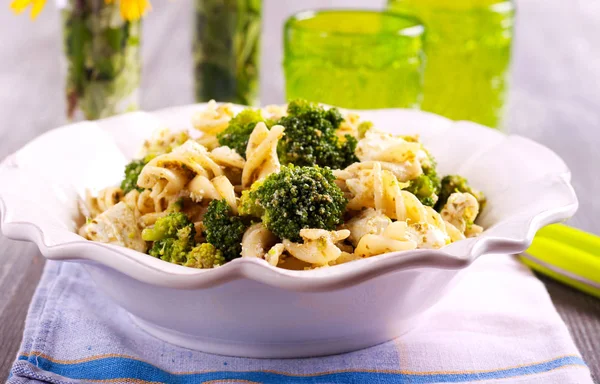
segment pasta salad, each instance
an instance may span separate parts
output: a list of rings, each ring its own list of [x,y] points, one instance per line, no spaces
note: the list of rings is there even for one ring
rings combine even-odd
[[[218,104],[212,101],[194,115],[192,123],[199,134],[161,130],[145,142],[138,157],[126,165],[123,180],[119,186],[110,186],[96,193],[88,191],[79,211],[88,219],[79,229],[79,234],[89,240],[120,245],[172,263],[195,268],[215,268],[239,257],[259,258],[274,266],[291,269],[310,269],[331,266],[386,253],[421,248],[441,248],[453,242],[477,235],[484,229],[474,222],[485,204],[485,196],[459,175],[437,176],[435,160],[416,136],[398,136],[383,131],[352,113],[342,114],[339,110],[296,99],[285,106],[270,106],[260,109],[247,108],[235,115],[231,104]]]

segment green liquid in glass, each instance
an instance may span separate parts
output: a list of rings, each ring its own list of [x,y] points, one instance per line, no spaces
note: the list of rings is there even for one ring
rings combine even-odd
[[[258,105],[259,78],[259,60],[261,25],[262,0],[195,0],[196,8],[193,52],[195,76],[195,89],[196,101],[203,102],[214,99],[220,102],[230,102],[246,105]]]
[[[363,11],[340,11],[305,12],[292,17],[286,22],[284,39],[285,51],[284,68],[286,83],[286,96],[288,100],[300,98],[346,108],[363,109],[392,108],[418,108],[421,102],[424,59],[422,49],[423,28],[417,20],[379,12]]]
[[[470,120],[495,128],[500,127],[505,101],[514,15],[514,8],[511,1],[485,0],[389,0],[390,10],[412,15],[421,19],[426,27],[425,50],[427,57],[425,72],[423,110],[430,111],[457,120]]]

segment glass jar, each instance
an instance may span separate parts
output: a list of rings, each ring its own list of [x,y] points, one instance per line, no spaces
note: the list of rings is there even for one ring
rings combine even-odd
[[[384,12],[360,10],[318,10],[298,13],[287,20],[284,31],[284,68],[286,87],[286,96],[288,100],[299,98],[341,107],[357,109],[395,108],[418,108],[421,103],[424,59],[423,50],[423,38],[424,28],[418,19]]]
[[[195,73],[195,94],[197,102],[205,102],[214,99],[220,102],[230,102],[246,105],[258,105],[259,75],[259,58],[261,27],[261,0],[196,0],[195,25],[193,52]]]
[[[124,21],[121,16],[118,2],[107,3],[103,0],[69,0],[64,2],[61,10],[64,39],[64,62],[66,69],[66,85],[67,119],[72,120],[94,120],[137,109],[139,105],[139,92],[141,73],[141,53],[140,49],[141,21]]]
[[[390,10],[413,15],[421,19],[428,29],[425,47],[427,58],[422,109],[442,115],[455,120],[469,120],[496,128],[501,126],[506,96],[515,10],[512,1],[494,0],[389,0]]]

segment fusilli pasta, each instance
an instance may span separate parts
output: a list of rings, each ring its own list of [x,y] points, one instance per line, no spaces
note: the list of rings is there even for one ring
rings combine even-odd
[[[356,155],[362,162],[375,161],[395,164],[397,168],[395,174],[401,182],[411,180],[422,174],[423,166],[430,163],[429,157],[419,142],[408,141],[399,136],[394,136],[388,133],[383,132],[371,129],[365,133],[365,136],[358,143],[356,150]]]
[[[277,143],[284,133],[284,127],[280,125],[274,126],[269,130],[264,123],[258,123],[250,136],[246,152],[247,160],[242,173],[242,187],[246,188],[251,186],[255,182],[264,178],[271,174],[280,171],[280,165],[277,154]]]
[[[358,243],[355,252],[359,257],[368,257],[385,253],[409,250],[417,248],[417,242],[408,238],[407,235],[407,226],[406,222],[401,221],[397,221],[387,226],[381,234],[367,234],[362,237]]]
[[[92,218],[93,218],[120,202],[124,195],[122,190],[118,187],[108,187],[98,192],[97,196],[92,196],[90,191],[86,191],[85,207],[90,211],[85,215]]]
[[[158,131],[145,143],[138,157],[127,166],[122,189],[116,186],[106,188],[93,195],[88,191],[79,209],[88,218],[78,233],[88,239],[123,246],[183,265],[204,268],[216,267],[237,257],[256,258],[273,266],[298,270],[328,267],[387,253],[424,248],[439,248],[481,233],[483,228],[474,223],[486,198],[468,185],[459,175],[449,175],[442,179],[437,176],[435,161],[416,136],[397,136],[376,130],[370,122],[362,122],[356,113],[347,113],[340,124],[339,115],[307,102],[298,102],[294,107],[268,106],[261,109],[262,117],[254,109],[237,118],[231,105],[212,102],[193,116],[193,125],[203,135],[193,140],[187,132]],[[282,147],[279,140],[286,134],[299,142],[293,150],[306,154],[321,153],[318,164],[294,162],[295,156],[283,156],[293,149]],[[229,147],[220,145],[216,135],[237,124],[244,129],[237,130]],[[347,134],[358,140],[355,152],[348,155],[344,146],[335,147],[347,139]],[[334,126],[334,142],[318,140]],[[345,156],[347,168],[330,170],[341,164],[335,156]],[[429,181],[427,193],[422,193],[417,180]],[[303,134],[311,139],[304,142],[300,139]],[[248,116],[259,119],[248,122]]]
[[[207,135],[211,135],[213,136],[223,131],[227,126],[229,122],[234,116],[233,107],[231,104],[224,104],[218,105],[213,99],[207,104],[206,108],[196,113],[192,118],[192,126]]]
[[[136,250],[142,252],[146,252],[146,243],[141,237],[141,233],[133,210],[122,201],[117,204],[112,206],[81,227],[79,231],[80,235],[94,241],[118,245]]]
[[[302,229],[300,235],[304,241],[302,244],[292,242],[286,239],[283,240],[283,244],[286,250],[294,257],[307,263],[318,266],[324,266],[340,257],[342,252],[336,245],[336,243],[345,239],[350,235],[350,231],[344,229],[336,231],[328,231],[320,229]]]
[[[190,182],[187,187],[188,190],[193,201],[200,202],[204,199],[215,200],[225,199],[229,205],[233,212],[237,214],[237,204],[235,191],[233,186],[227,177],[223,176],[218,176],[210,180],[206,177],[202,175],[196,175]]]
[[[264,258],[266,254],[277,242],[279,240],[261,223],[257,223],[249,227],[244,234],[242,241],[242,246],[241,257],[253,257]],[[274,258],[276,251],[274,251],[270,256],[270,258]]]

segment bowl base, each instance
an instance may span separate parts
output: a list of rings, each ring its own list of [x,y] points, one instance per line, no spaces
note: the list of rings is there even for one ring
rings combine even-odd
[[[327,339],[307,342],[257,343],[243,343],[182,333],[165,328],[149,322],[133,315],[129,314],[134,324],[152,336],[174,345],[202,352],[233,357],[262,358],[304,358],[331,355],[350,352],[374,346],[391,340],[411,330],[417,326],[417,321],[403,322],[394,328],[398,332],[382,331],[375,334],[360,335],[339,339]]]

